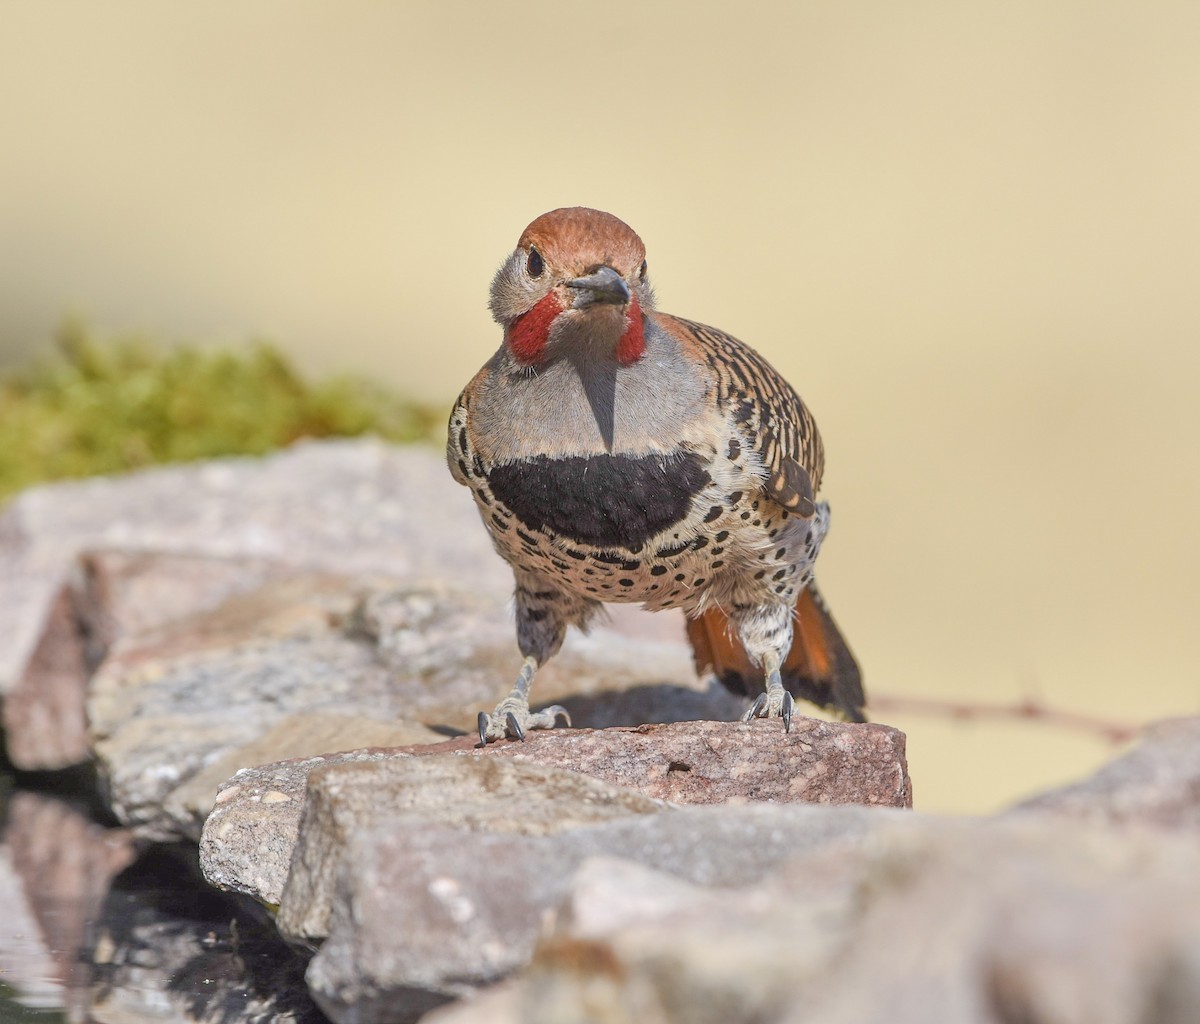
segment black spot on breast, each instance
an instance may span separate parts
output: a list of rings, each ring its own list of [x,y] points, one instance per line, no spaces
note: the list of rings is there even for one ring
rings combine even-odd
[[[713,506],[705,517],[704,520],[705,523],[710,523],[721,517],[724,511],[721,506]]]
[[[729,460],[736,460],[740,454],[741,450],[740,442],[735,438],[729,440],[727,456]]]
[[[650,570],[651,575],[656,576],[663,575],[668,571],[666,567],[661,565],[655,565]]]
[[[468,450],[467,428],[465,426],[460,429],[458,437],[458,444],[460,451],[465,454]]]
[[[556,458],[540,456],[495,467],[487,477],[494,495],[528,527],[546,529],[575,541],[599,547],[634,547],[685,517],[695,496],[711,482],[699,455],[690,453],[637,457],[624,455]]]

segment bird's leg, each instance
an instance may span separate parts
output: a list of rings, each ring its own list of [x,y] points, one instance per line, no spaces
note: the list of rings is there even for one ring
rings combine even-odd
[[[794,709],[794,701],[792,696],[783,686],[781,677],[780,666],[781,659],[776,652],[772,651],[764,655],[763,666],[766,676],[766,691],[758,696],[755,701],[743,716],[743,721],[748,722],[757,717],[782,717],[786,731],[790,731],[790,724]]]
[[[509,693],[497,706],[491,715],[480,711],[478,718],[478,727],[481,744],[486,745],[487,741],[509,737],[524,740],[526,730],[538,728],[553,728],[559,715],[563,717],[567,725],[571,725],[569,713],[560,705],[554,705],[535,713],[531,713],[528,700],[531,685],[538,666],[538,660],[532,656],[526,656],[516,682]]]
[[[786,731],[790,731],[790,724],[794,709],[794,701],[791,694],[784,688],[781,676],[781,665],[791,646],[793,635],[791,606],[786,605],[761,605],[735,617],[737,629],[744,648],[753,661],[763,667],[766,689],[743,715],[743,721],[749,722],[758,717],[781,717]]]
[[[551,583],[535,575],[517,572],[515,599],[518,644],[524,659],[519,675],[511,690],[490,715],[481,712],[478,717],[478,728],[481,744],[508,737],[523,740],[527,731],[533,729],[554,728],[560,715],[570,726],[569,713],[559,704],[535,712],[530,712],[529,695],[536,670],[560,649],[568,624],[584,626],[598,604],[558,589]]]

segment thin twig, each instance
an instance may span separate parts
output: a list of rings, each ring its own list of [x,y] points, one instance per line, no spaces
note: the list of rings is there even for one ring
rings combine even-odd
[[[1026,720],[1096,735],[1114,744],[1127,742],[1137,737],[1144,727],[1140,725],[1117,722],[1077,712],[1053,708],[1029,698],[1012,705],[965,702],[913,697],[876,695],[871,698],[868,710],[875,713],[888,713],[921,714],[960,720],[993,719]]]

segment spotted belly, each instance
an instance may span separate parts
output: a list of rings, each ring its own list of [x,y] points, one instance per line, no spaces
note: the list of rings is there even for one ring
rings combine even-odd
[[[721,451],[682,451],[669,454],[584,456],[568,458],[533,457],[472,474],[475,497],[498,550],[518,571],[533,573],[563,589],[596,601],[642,603],[650,609],[680,608],[697,612],[709,604],[790,602],[807,581],[820,539],[811,527],[765,498],[753,466],[745,463],[736,444]]]

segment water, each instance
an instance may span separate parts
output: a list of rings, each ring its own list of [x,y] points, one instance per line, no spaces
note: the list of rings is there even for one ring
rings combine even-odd
[[[303,982],[305,960],[281,941],[266,912],[255,904],[217,892],[203,883],[193,846],[145,846],[102,817],[83,774],[19,780],[0,773],[0,1024],[89,1024],[153,1022],[235,1024],[316,1024],[325,1020],[308,997]]]

